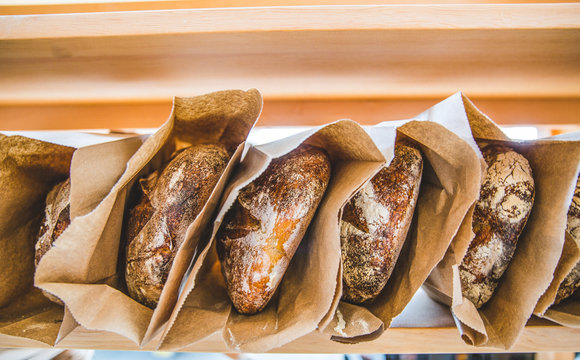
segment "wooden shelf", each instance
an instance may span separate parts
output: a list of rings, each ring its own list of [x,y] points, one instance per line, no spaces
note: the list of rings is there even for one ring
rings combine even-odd
[[[339,98],[362,99],[419,99],[445,97],[461,89],[472,97],[503,98],[561,98],[578,100],[580,95],[580,4],[492,4],[333,6],[203,9],[12,16],[0,17],[0,105],[118,103],[169,100],[172,96],[197,94],[224,88],[259,88],[267,99],[330,99]]]
[[[9,15],[49,14],[70,13],[104,12],[123,11],[186,9],[199,8],[215,8],[242,7],[302,6],[315,5],[369,5],[400,4],[401,0],[278,0],[274,1],[268,0],[239,0],[234,3],[228,0],[166,0],[162,1],[156,0],[103,0],[99,1],[89,0],[4,0],[0,6],[0,14]],[[483,4],[506,3],[550,3],[550,0],[405,0],[405,4],[463,4],[468,3]],[[571,3],[575,0],[560,0],[559,3]]]
[[[312,333],[272,351],[282,353],[455,353],[498,352],[502,350],[483,347],[475,347],[467,345],[460,338],[448,308],[433,301],[420,289],[401,315],[394,319],[393,327],[389,329],[380,337],[374,341],[352,345],[342,344],[331,341],[328,336],[318,333]],[[524,330],[521,336],[510,352],[566,351],[572,352],[580,350],[580,329],[565,328],[542,319],[532,318]],[[90,331],[79,327],[67,336],[57,347],[62,348],[125,350],[138,350],[135,344],[129,340],[113,333]],[[183,351],[206,352],[228,352],[219,333],[215,334],[191,346],[182,349]],[[1,335],[0,340],[0,347],[48,347],[35,341]],[[141,350],[155,350],[155,344],[151,343]]]
[[[267,103],[260,125],[319,124],[347,116],[367,125],[388,119],[410,117],[461,89],[500,123],[576,124],[580,98],[580,3],[547,4],[448,4],[296,6],[233,8],[203,8],[203,2],[198,2],[199,9],[0,16],[0,114],[2,130],[154,127],[165,121],[172,96],[194,95],[225,88],[259,88]],[[138,9],[140,4],[156,4],[146,1],[132,4]],[[304,3],[288,1],[290,5]]]

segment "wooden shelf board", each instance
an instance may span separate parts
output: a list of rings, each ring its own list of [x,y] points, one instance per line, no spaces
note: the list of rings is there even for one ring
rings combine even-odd
[[[0,104],[120,102],[157,101],[177,95],[192,95],[227,88],[259,88],[267,98],[427,98],[444,97],[460,89],[473,97],[528,97],[567,98],[580,96],[580,4],[479,4],[457,5],[399,5],[288,7],[180,10],[137,12],[12,16],[0,17]]]
[[[73,13],[100,12],[125,11],[158,10],[204,8],[226,8],[233,7],[232,1],[228,0],[167,0],[163,1],[153,0],[131,0],[127,1],[117,0],[63,0],[59,1],[47,0],[30,0],[26,1],[14,0],[7,0],[0,4],[0,14],[9,15],[44,14]],[[235,7],[261,7],[284,6],[331,5],[353,5],[401,4],[401,0],[320,0],[316,1],[310,0],[239,0],[234,3]],[[483,4],[506,3],[550,3],[550,0],[406,0],[405,4],[463,4],[468,3]],[[575,0],[559,0],[560,3],[571,3]]]
[[[272,351],[282,353],[453,353],[498,352],[506,350],[470,346],[464,343],[459,336],[448,308],[432,300],[420,289],[401,315],[393,321],[393,327],[389,329],[380,337],[374,341],[351,345],[337,343],[329,340],[328,336],[314,332]],[[580,351],[580,329],[565,328],[542,319],[531,318],[519,339],[510,352],[567,351]],[[61,348],[72,348],[122,350],[139,350],[131,341],[117,334],[92,331],[79,327],[62,340],[56,347]],[[218,332],[201,341],[185,348],[180,351],[209,352],[229,352]],[[5,336],[0,336],[0,347],[46,347],[39,343],[29,340]],[[154,350],[157,343],[152,342],[140,350]]]
[[[523,6],[518,4],[466,4],[396,5],[362,5],[306,6],[188,9],[161,11],[140,11],[14,16],[3,16],[0,28],[0,38],[7,40],[43,39],[114,36],[236,32],[311,31],[368,30],[387,29],[391,30],[484,29],[580,29],[580,5],[572,3],[536,3]]]

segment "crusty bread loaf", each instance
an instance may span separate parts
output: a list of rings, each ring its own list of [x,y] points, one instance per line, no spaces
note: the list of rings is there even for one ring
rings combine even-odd
[[[234,204],[228,211],[216,236],[216,246],[228,293],[236,309],[242,314],[252,314],[262,310],[273,296],[323,196],[330,178],[331,167],[329,159],[323,150],[307,145],[302,145],[293,151],[281,157],[274,159],[261,175],[241,190]]]
[[[507,268],[515,250],[517,241],[524,227],[532,208],[534,199],[534,182],[530,165],[524,157],[507,146],[491,144],[482,149],[483,156],[488,166],[474,211],[472,228],[475,235],[459,268],[463,295],[479,308],[490,299],[502,275]]]
[[[577,244],[578,248],[580,248],[580,177],[578,177],[577,183],[571,205],[570,205],[567,217],[567,231]],[[555,301],[555,304],[557,304],[574,293],[580,286],[580,260],[565,278],[560,285],[558,289]]]
[[[417,200],[422,173],[422,157],[420,151],[410,146],[396,145],[394,158],[389,166],[384,167],[354,195],[344,208],[341,223],[341,253],[343,269],[343,300],[353,303],[361,303],[373,299],[381,292],[392,272],[407,235]]]
[[[182,150],[163,168],[152,173],[146,178],[140,180],[134,205],[129,208],[124,231],[126,242],[126,259],[125,278],[129,294],[134,299],[151,308],[156,307],[176,254],[183,242],[186,230],[203,208],[219,179],[229,160],[228,151],[221,145],[206,144],[193,146]]]
[[[38,266],[41,259],[50,249],[53,245],[54,241],[59,237],[70,224],[70,178],[59,183],[52,188],[46,197],[45,212],[40,229],[35,247],[35,266]],[[52,301],[62,305],[62,301],[50,293],[43,291],[44,295]]]

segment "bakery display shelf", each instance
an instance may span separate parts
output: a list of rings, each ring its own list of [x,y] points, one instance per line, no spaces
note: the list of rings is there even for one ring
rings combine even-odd
[[[307,1],[289,0],[279,7],[264,7],[265,2],[251,0],[243,3],[259,7],[178,9],[154,8],[150,11],[103,12],[96,4],[80,6],[78,12],[64,13],[64,6],[35,7],[39,15],[22,15],[27,8],[14,5],[11,12],[0,6],[0,130],[96,129],[149,128],[161,125],[170,113],[172,96],[188,96],[229,88],[259,88],[266,102],[258,125],[316,125],[347,117],[364,124],[413,116],[461,89],[484,111],[500,124],[541,124],[577,126],[580,103],[580,3],[549,3],[503,4],[483,1],[469,4],[409,4],[347,5],[345,1],[330,1],[333,5],[303,6]],[[378,340],[353,345],[339,344],[315,332],[273,351],[291,353],[438,353],[495,352],[500,350],[466,345],[461,339],[448,308],[432,301],[421,290],[389,329]],[[580,329],[567,328],[533,317],[510,352],[580,351]],[[56,346],[66,348],[137,350],[136,344],[118,335],[88,330],[78,327]],[[228,352],[218,333],[183,350]],[[0,335],[0,347],[47,347],[36,341]],[[135,10],[140,8],[123,5],[117,9]],[[182,4],[197,2],[173,1]]]
[[[272,351],[282,353],[450,353],[505,352],[505,350],[483,347],[475,347],[465,344],[459,335],[448,307],[439,304],[430,299],[423,290],[419,290],[411,302],[399,316],[395,318],[392,327],[374,341],[355,344],[343,344],[331,341],[328,336],[315,332],[298,339]],[[556,351],[574,352],[580,350],[580,329],[566,328],[545,320],[533,317],[528,323],[517,342],[509,351],[514,352],[527,352]],[[129,340],[117,334],[93,331],[78,327],[63,339],[56,347],[61,348],[125,350],[139,350],[137,346]],[[215,333],[207,338],[180,351],[196,352],[231,352],[225,346],[220,333]],[[0,347],[47,347],[47,345],[31,340],[0,335]],[[154,350],[156,346],[155,340],[140,350]]]

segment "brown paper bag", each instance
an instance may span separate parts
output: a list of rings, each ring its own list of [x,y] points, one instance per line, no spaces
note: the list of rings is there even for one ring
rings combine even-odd
[[[554,305],[547,309],[543,316],[545,318],[555,322],[564,326],[575,328],[580,328],[580,291],[577,290],[570,298],[566,299],[559,304]]]
[[[556,305],[553,304],[559,285],[580,260],[580,246],[569,233],[566,233],[565,243],[551,284],[535,306],[534,314],[546,318],[563,325],[576,328],[580,328],[580,292],[577,291],[567,299]],[[575,132],[548,138],[552,140],[575,141],[580,140],[580,132]]]
[[[104,199],[93,211],[84,214],[82,210],[76,220],[58,240],[57,247],[43,258],[36,275],[36,285],[62,299],[76,320],[87,329],[111,331],[127,337],[140,345],[152,339],[163,326],[171,313],[177,299],[179,287],[185,272],[196,252],[197,244],[212,216],[228,177],[241,155],[246,137],[259,115],[262,107],[262,97],[256,89],[249,91],[224,91],[191,98],[176,98],[169,120],[143,144],[127,164],[125,172]],[[120,241],[126,200],[133,184],[141,177],[150,173],[167,162],[174,151],[193,144],[219,142],[231,150],[232,156],[223,174],[203,209],[188,229],[185,241],[176,256],[156,309],[145,307],[125,294],[122,260],[118,259],[119,250],[125,246]],[[84,204],[92,204],[91,192],[84,193]]]
[[[462,337],[467,344],[492,346],[508,350],[515,342],[530,316],[539,298],[549,286],[564,244],[564,232],[571,191],[572,180],[577,174],[580,149],[577,143],[566,141],[541,140],[533,141],[512,141],[487,117],[478,110],[468,99],[464,97],[465,106],[474,138],[480,142],[501,142],[514,148],[528,159],[532,168],[536,189],[534,206],[524,230],[519,239],[515,254],[501,280],[491,299],[478,311],[473,304],[462,296],[458,268],[473,236],[471,232],[471,219],[466,218],[445,257],[433,272],[425,286],[426,291],[436,299],[450,304],[457,325]]]
[[[554,274],[553,280],[549,287],[539,300],[533,314],[546,318],[562,325],[576,328],[580,328],[580,292],[577,291],[568,298],[555,305],[553,304],[559,285],[580,260],[580,247],[567,232],[566,237],[561,256]]]
[[[3,278],[1,286],[2,304],[0,319],[0,332],[9,335],[26,337],[52,345],[76,324],[65,317],[63,321],[63,307],[54,303],[46,298],[41,291],[33,287],[35,245],[44,211],[46,194],[58,182],[71,176],[71,191],[74,195],[89,187],[96,197],[106,194],[121,174],[126,162],[141,142],[139,137],[99,144],[104,141],[110,141],[111,137],[92,138],[85,134],[69,134],[56,133],[51,136],[60,142],[78,146],[89,143],[94,145],[81,147],[75,151],[74,147],[56,144],[19,136],[6,137],[0,134],[0,153],[3,157],[0,163],[0,186],[2,197],[0,208],[0,252],[3,256]],[[109,160],[109,168],[80,174],[77,170],[94,152],[108,152],[116,155]],[[71,209],[82,207],[88,210],[96,204],[82,204],[71,196]],[[93,183],[94,175],[102,180],[97,184]],[[74,222],[75,213],[71,212],[71,218]],[[122,147],[126,152],[119,151]]]
[[[340,211],[346,200],[373,174],[383,165],[385,159],[370,138],[358,124],[349,120],[344,120],[313,129],[278,141],[250,148],[235,178],[229,185],[214,226],[212,239],[196,262],[178,304],[179,312],[175,312],[164,335],[161,349],[178,349],[197,341],[221,329],[226,345],[236,351],[263,352],[282,345],[313,331],[328,311],[335,296],[336,287],[340,264],[340,243],[328,240],[338,238]],[[332,160],[332,176],[324,197],[274,297],[261,313],[248,316],[239,314],[232,306],[224,287],[213,239],[225,214],[236,198],[238,191],[262,173],[272,159],[288,153],[303,142],[326,149]]]
[[[330,324],[321,323],[324,332],[331,335],[333,340],[348,343],[354,343],[373,340],[381,334],[382,330],[369,324],[380,321],[385,328],[389,327],[394,317],[401,313],[432,270],[443,257],[451,241],[455,235],[471,205],[478,197],[481,172],[480,153],[471,135],[460,92],[457,93],[418,116],[421,121],[408,120],[382,123],[369,129],[369,133],[387,158],[392,158],[396,131],[398,136],[409,139],[419,146],[424,156],[424,171],[412,227],[409,230],[408,236],[389,281],[377,298],[369,304],[353,305],[341,301],[336,311],[336,316]],[[338,300],[342,293],[337,292]]]

